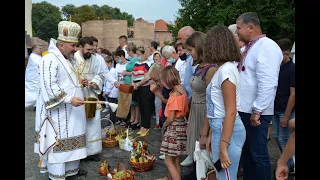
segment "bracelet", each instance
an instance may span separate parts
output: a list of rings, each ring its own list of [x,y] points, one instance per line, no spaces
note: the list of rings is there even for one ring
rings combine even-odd
[[[229,145],[231,144],[225,140],[221,137],[220,139],[222,139],[220,140],[228,144]]]

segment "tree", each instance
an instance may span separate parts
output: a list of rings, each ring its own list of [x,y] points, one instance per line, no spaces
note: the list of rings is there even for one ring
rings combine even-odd
[[[38,37],[43,40],[49,42],[50,38],[57,38],[58,36],[58,23],[62,20],[61,17],[61,13],[59,7],[53,5],[45,1],[38,3],[33,3],[32,6],[32,22],[33,32],[34,32],[33,36]]]
[[[164,45],[170,45],[170,41],[164,41]]]
[[[77,7],[75,11],[75,13],[72,17],[72,21],[77,23],[81,26],[83,22],[85,22],[89,20],[96,20],[98,19],[96,14],[95,14],[94,10],[91,6],[87,5],[82,5],[84,6]]]
[[[252,0],[179,0],[182,8],[178,10],[178,15],[175,24],[170,24],[169,28],[172,32],[175,38],[179,29],[184,26],[188,25],[199,31],[205,32],[215,25],[223,25],[228,26],[235,23],[238,16],[245,12],[257,12],[261,21],[262,31],[267,34],[267,36],[275,40],[284,37],[289,38],[294,41],[295,37],[295,6],[293,0],[258,0],[260,1]]]
[[[60,20],[50,15],[47,15],[38,25],[38,30],[36,31],[37,37],[45,41],[50,42],[50,38],[52,38],[56,39],[58,36],[58,24],[60,21]]]
[[[96,11],[95,11],[100,20],[105,20],[112,19],[113,9],[113,8],[107,5],[102,5],[104,6],[99,7],[99,10],[97,7]]]
[[[69,20],[70,16],[74,15],[76,10],[76,6],[72,4],[65,4],[67,5],[63,6],[61,10],[63,17],[64,20]]]
[[[69,19],[70,15],[72,16],[72,21],[79,22],[84,22],[88,20],[94,20],[98,19],[103,20],[115,19],[122,20],[127,20],[128,22],[128,26],[133,26],[134,17],[132,15],[125,12],[121,12],[119,8],[113,8],[107,5],[104,5],[100,7],[96,4],[89,6],[87,5],[83,5],[87,7],[80,6],[82,7],[75,7],[74,5],[68,4],[64,6],[62,8],[62,14],[64,15],[64,19]],[[92,8],[91,9],[90,11],[88,7]],[[93,13],[94,14],[96,15],[94,17]],[[81,10],[77,9],[81,8]]]

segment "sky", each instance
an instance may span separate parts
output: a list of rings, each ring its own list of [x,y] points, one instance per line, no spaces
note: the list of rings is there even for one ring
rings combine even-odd
[[[174,22],[175,18],[177,15],[178,10],[181,6],[178,0],[46,0],[48,2],[56,6],[61,7],[67,4],[73,4],[77,7],[83,5],[91,5],[95,4],[99,6],[106,5],[119,8],[121,12],[127,12],[128,14],[132,14],[135,19],[142,17],[145,20],[149,22],[154,22],[159,19],[164,19],[167,23]],[[44,1],[44,0],[32,0],[32,3],[36,3]]]

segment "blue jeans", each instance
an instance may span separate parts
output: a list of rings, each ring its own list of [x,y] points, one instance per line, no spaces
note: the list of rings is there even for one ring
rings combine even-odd
[[[268,152],[268,142],[267,138],[268,128],[272,118],[272,115],[261,115],[260,118],[261,125],[253,127],[250,123],[250,118],[252,114],[240,112],[239,113],[246,129],[246,139],[245,143],[243,147],[242,157],[243,163],[243,180],[271,180],[271,167],[270,160]]]
[[[275,111],[272,119],[272,123],[273,137],[277,143],[280,149],[281,153],[285,147],[291,134],[289,127],[289,123],[288,126],[284,128],[280,126],[280,122],[284,114],[283,112],[277,112]],[[291,157],[288,161],[288,168],[293,167],[293,161]],[[294,112],[292,112],[289,118],[290,121],[294,116]]]
[[[237,175],[240,158],[242,150],[246,137],[245,127],[244,126],[241,120],[240,116],[236,116],[233,132],[229,142],[230,144],[228,147],[228,155],[232,163],[227,169],[223,169],[218,173],[216,175],[217,180],[228,180],[227,175],[228,173],[228,175],[231,180],[235,180],[237,179]],[[213,162],[216,162],[219,158],[220,160],[220,146],[222,130],[223,126],[222,123],[224,119],[225,118],[209,118],[209,123],[212,130],[212,134],[211,143],[212,150]]]

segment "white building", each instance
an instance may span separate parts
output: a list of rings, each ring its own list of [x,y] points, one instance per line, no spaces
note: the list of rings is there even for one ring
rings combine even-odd
[[[28,34],[31,38],[32,36],[32,18],[31,20],[32,14],[32,0],[25,0],[25,31],[27,31],[27,36]]]
[[[28,52],[27,48],[31,48],[31,42],[30,37],[32,37],[32,18],[31,20],[32,12],[32,0],[25,0],[25,60],[29,59],[28,58]]]

